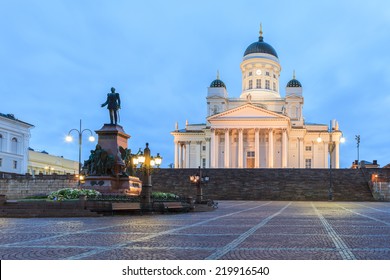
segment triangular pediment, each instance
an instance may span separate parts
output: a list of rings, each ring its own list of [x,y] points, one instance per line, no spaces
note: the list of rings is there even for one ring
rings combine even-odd
[[[211,124],[213,121],[232,120],[276,120],[283,121],[281,120],[289,121],[289,117],[268,110],[251,104],[246,104],[241,106],[240,106],[220,113],[209,117],[208,120]]]

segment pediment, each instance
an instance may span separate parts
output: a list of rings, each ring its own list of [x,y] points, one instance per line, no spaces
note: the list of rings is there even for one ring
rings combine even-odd
[[[219,113],[208,118],[208,122],[227,120],[280,120],[278,121],[284,120],[288,121],[289,118],[281,114],[276,113],[260,107],[255,106],[251,104],[246,104],[241,106]]]

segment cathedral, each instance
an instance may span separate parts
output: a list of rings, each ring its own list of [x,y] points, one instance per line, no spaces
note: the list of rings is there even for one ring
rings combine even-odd
[[[225,84],[218,75],[208,88],[206,98],[207,114],[205,124],[190,124],[186,122],[185,128],[179,128],[177,123],[175,130],[171,132],[174,138],[174,168],[180,168],[258,168],[339,168],[339,145],[343,140],[342,133],[339,129],[338,122],[334,120],[327,124],[318,124],[305,121],[303,114],[304,99],[302,86],[295,76],[288,82],[285,88],[285,96],[281,97],[279,82],[281,67],[277,53],[273,47],[264,40],[261,26],[259,39],[246,48],[240,66],[242,74],[242,90],[239,97],[230,97]]]

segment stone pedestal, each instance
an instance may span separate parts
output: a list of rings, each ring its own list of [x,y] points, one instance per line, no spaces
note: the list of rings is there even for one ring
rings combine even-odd
[[[84,180],[86,181],[82,184],[82,188],[91,189],[98,191],[103,194],[118,194],[135,196],[139,196],[142,191],[142,183],[138,177],[134,177],[130,176],[126,177],[99,176],[89,176]]]
[[[98,145],[100,145],[102,149],[106,150],[107,152],[115,157],[116,162],[114,170],[118,174],[120,173],[122,168],[124,164],[120,156],[119,147],[126,149],[128,145],[127,141],[131,136],[124,132],[123,127],[119,125],[109,124],[104,124],[104,126],[99,130],[94,131],[98,134]]]
[[[125,150],[128,146],[127,140],[131,137],[126,133],[125,133],[122,126],[113,124],[104,124],[100,130],[96,130],[98,137],[98,145],[110,155],[114,156],[115,161],[113,175],[87,176],[84,183],[82,185],[83,188],[93,189],[105,194],[140,195],[142,190],[142,183],[139,178],[130,176],[122,176],[122,173],[124,165],[119,149],[121,147]]]

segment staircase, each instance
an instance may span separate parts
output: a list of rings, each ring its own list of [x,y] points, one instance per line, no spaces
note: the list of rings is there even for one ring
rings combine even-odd
[[[330,176],[330,169],[206,169],[202,171],[210,177],[210,182],[202,187],[204,196],[211,199],[218,200],[272,200],[325,201],[329,199]],[[374,201],[367,182],[361,171],[356,169],[332,169],[332,181],[333,199],[340,201]],[[190,183],[189,176],[197,173],[198,169],[161,169],[153,175],[153,191],[158,191],[169,192],[184,196],[196,196],[196,187]]]

